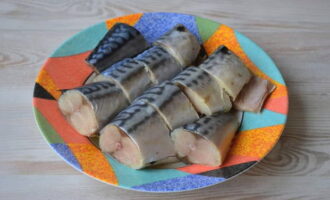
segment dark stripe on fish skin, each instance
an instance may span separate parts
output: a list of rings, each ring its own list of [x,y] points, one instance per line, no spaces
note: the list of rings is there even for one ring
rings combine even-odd
[[[238,174],[254,165],[255,163],[256,165],[257,161],[250,161],[252,162],[248,162],[234,165],[226,167],[201,173],[198,173],[198,175],[208,176],[213,177],[222,177],[227,179],[233,176]]]
[[[201,74],[197,76],[197,79],[202,79],[200,80],[204,79],[205,75],[206,74]]]
[[[156,46],[153,47],[147,50],[141,54],[136,57],[136,59],[144,62],[148,62],[149,65],[150,63],[151,65],[152,61],[157,61],[166,58],[168,59],[170,56],[170,54],[164,50]]]
[[[124,64],[121,66],[123,68],[132,69],[135,68],[129,65]]]
[[[198,70],[196,68],[192,67],[188,68],[187,71],[197,72],[196,71]]]
[[[174,98],[181,93],[183,94],[179,88],[174,84],[170,82],[166,81],[161,84],[150,89],[144,92],[140,97],[135,100],[138,101],[144,101],[148,103],[157,104],[154,106],[158,106],[159,109],[162,110],[162,108],[167,106],[170,102],[171,103]],[[165,97],[161,95],[166,95],[166,99]]]
[[[153,102],[157,99],[150,97],[140,97],[137,99],[143,101],[143,100],[151,102]]]
[[[162,95],[160,94],[164,93],[164,90],[167,88],[165,87],[169,85],[171,86],[175,86],[175,85],[168,81],[166,81],[164,82],[159,85],[153,87],[145,91],[141,96],[150,95]]]
[[[33,97],[38,98],[46,99],[51,100],[56,100],[51,94],[38,83],[35,83],[35,84],[34,90]]]
[[[135,124],[130,127],[125,127],[127,122],[131,120],[132,120],[132,118],[142,110],[144,111],[145,108],[149,106],[145,103],[136,102],[138,103],[134,104],[118,114],[112,122],[112,124],[114,124],[122,128],[127,128],[126,130],[128,134],[129,134],[146,121],[151,118],[158,114],[157,113],[154,109],[152,112],[153,113],[146,113],[149,115],[145,115],[142,119],[138,119],[138,123]]]
[[[205,117],[203,121],[203,122],[205,125],[208,124],[211,120],[211,118],[209,117]]]
[[[140,121],[140,123],[138,123],[126,130],[129,132],[129,133],[136,129],[138,128],[136,127],[138,127],[144,123],[144,121],[146,121],[151,118],[158,114],[156,111],[153,111],[151,114],[144,117],[143,120]]]
[[[120,60],[124,58],[119,56],[117,52],[122,51],[120,52],[124,54],[128,54],[124,57],[131,57],[135,55],[145,49],[148,45],[143,37],[140,32],[133,27],[123,23],[117,23],[107,32],[103,38],[97,45],[94,49],[92,53],[85,60],[92,65],[100,72],[104,71],[107,67],[107,66],[111,65]],[[139,43],[140,45],[136,46],[134,50],[131,50],[127,52],[121,48],[126,46],[131,40],[135,44]],[[113,54],[117,54],[114,57]]]
[[[130,61],[125,62],[122,64],[116,65],[114,69],[113,69],[108,73],[103,73],[105,76],[110,77],[111,77],[117,80],[124,81],[130,78],[139,73],[141,73],[141,71],[145,71],[145,67],[143,63],[137,62],[129,60]],[[121,67],[124,65],[128,65],[131,67]]]
[[[133,104],[118,114],[112,121],[114,123],[118,123],[118,126],[124,126],[126,122],[127,121],[131,119],[134,115],[142,109],[144,109],[149,105],[145,104]]]
[[[190,67],[185,70],[184,70],[182,74],[177,75],[173,80],[175,82],[179,82],[179,83],[188,87],[193,87],[191,86],[202,84],[207,84],[210,80],[211,82],[211,77],[208,73],[201,69],[193,67]],[[187,73],[190,75],[188,76],[182,76],[183,73]]]
[[[77,90],[81,92],[94,106],[100,106],[95,104],[92,102],[102,99],[104,99],[111,96],[117,95],[121,95],[122,91],[113,84],[108,82],[95,82],[98,84],[88,85],[88,88],[78,88],[74,89]]]
[[[109,88],[115,87],[116,86],[112,83],[108,82],[97,82],[89,84],[88,84],[82,87],[77,88],[75,89],[86,95],[89,95],[96,92],[102,92],[102,90],[105,90]]]
[[[167,99],[160,105],[160,109],[167,106],[167,104],[171,103],[172,99],[176,97],[175,96],[179,94],[180,93],[181,93],[180,89],[176,90],[176,91],[172,93],[173,94],[169,96],[171,97]]]
[[[120,68],[117,68],[116,71],[122,73],[126,73],[127,71]]]
[[[176,81],[182,81],[187,80],[185,78],[181,77],[176,77],[172,80],[175,82]]]
[[[198,131],[198,129],[203,125],[201,124],[197,121],[196,122],[184,125],[183,128],[189,131],[194,132]]]
[[[216,131],[217,127],[229,122],[235,118],[235,114],[231,113],[224,114],[220,112],[210,116],[206,116],[193,123],[185,125],[184,127],[185,129],[200,135],[206,136],[210,134],[214,134],[214,131]]]
[[[198,85],[198,81],[196,80],[192,80],[192,83],[196,85]]]

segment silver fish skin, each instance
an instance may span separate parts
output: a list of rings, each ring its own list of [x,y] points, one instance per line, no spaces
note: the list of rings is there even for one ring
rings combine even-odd
[[[163,47],[159,46],[153,46],[137,56],[134,59],[143,63],[144,63],[154,84],[158,84],[164,81],[172,78],[183,69],[182,68],[181,66],[173,56],[166,51]]]
[[[71,125],[73,125],[75,129],[83,135],[89,136],[93,134],[101,128],[110,121],[110,119],[120,112],[123,109],[129,105],[128,101],[123,93],[120,88],[116,87],[115,84],[108,82],[97,82],[95,83],[91,83],[80,87],[65,91],[62,95],[59,100],[59,107],[62,112],[66,117]],[[71,123],[71,117],[76,113],[83,107],[87,109],[80,117],[84,117],[83,118],[86,124],[75,123]],[[90,124],[89,128],[95,127],[94,131],[90,129],[86,132],[80,132],[80,127],[85,125]]]
[[[248,69],[236,55],[225,46],[220,46],[214,53],[199,66],[201,68],[207,72],[215,78],[218,82],[221,88],[224,88],[227,93],[231,96],[232,100],[235,100],[237,96],[246,83],[248,83],[252,76]]]
[[[171,55],[175,57],[182,67],[185,67],[190,65],[194,62],[198,55],[200,51],[201,47],[197,39],[184,25],[180,24],[178,24],[173,28],[154,42],[154,45],[156,45],[164,47]]]
[[[217,82],[213,77],[203,70],[199,68],[195,67],[189,67],[173,78],[172,82],[178,85],[183,90],[199,113],[206,115],[211,115],[217,112],[221,111],[226,112],[230,110],[232,105],[230,98],[226,92],[221,88],[219,86]]]
[[[90,65],[94,67],[97,72],[102,72],[110,66],[123,59],[133,57],[139,53],[145,50],[149,46],[147,42],[143,36],[138,30],[131,26],[127,24],[123,23],[117,23],[107,32],[103,38],[97,45],[90,55],[86,58],[86,62]]]
[[[150,165],[154,165],[158,163],[163,163],[167,159],[175,157],[175,152],[169,135],[170,131],[157,112],[153,107],[148,104],[144,102],[136,102],[128,107],[117,115],[109,124],[117,127],[127,134],[128,137],[135,142],[139,149],[141,153],[142,161],[140,166],[135,166],[135,168],[142,168]]]
[[[176,129],[171,132],[171,137],[174,143],[175,149],[177,153],[178,157],[189,163],[207,165],[214,166],[218,166],[222,164],[230,148],[232,141],[239,126],[239,115],[235,112],[230,112],[228,113],[217,113],[211,116],[206,116],[201,118],[195,122],[185,125],[181,128]]]
[[[189,100],[181,90],[174,84],[169,81],[166,81],[158,85],[147,90],[139,97],[134,101],[136,102],[141,101],[145,102],[149,104],[157,110],[160,115],[164,120],[168,126],[170,130],[172,130],[185,124],[193,122],[200,118],[198,114]]]
[[[228,134],[235,134],[239,126],[237,114],[236,112],[231,112],[227,113],[217,113],[213,115],[209,116],[206,116],[200,119],[193,123],[187,124],[183,126],[184,129],[197,134],[211,141],[217,146],[221,146],[221,143]]]
[[[121,89],[117,87],[113,84],[109,82],[98,82],[96,83],[92,83],[75,89],[82,93],[85,97],[91,104],[96,114],[97,119],[100,123],[102,125],[107,122],[109,122],[110,118],[119,113],[123,109],[129,105],[127,100]]]
[[[150,88],[153,84],[145,68],[145,65],[139,61],[129,58],[117,63],[110,68],[98,75],[94,80],[94,82],[103,81],[109,81],[115,84],[122,89],[127,98],[131,102],[138,96],[142,94],[146,89]]]

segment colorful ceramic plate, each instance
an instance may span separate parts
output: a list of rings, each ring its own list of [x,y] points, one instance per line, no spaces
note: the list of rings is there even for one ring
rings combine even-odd
[[[288,110],[288,97],[286,85],[278,69],[270,57],[257,45],[242,34],[225,25],[203,18],[184,14],[168,13],[140,13],[111,19],[90,27],[74,36],[62,44],[48,59],[42,67],[36,80],[33,100],[35,117],[43,135],[52,148],[68,163],[78,170],[94,178],[109,184],[123,188],[151,192],[168,192],[190,190],[208,186],[223,182],[237,175],[253,166],[265,156],[277,142],[284,128]],[[58,109],[56,101],[61,94],[61,89],[72,88],[82,85],[92,72],[91,68],[87,66],[84,60],[102,37],[116,22],[123,22],[136,27],[150,43],[163,34],[176,24],[183,23],[191,32],[195,34],[203,45],[207,53],[211,54],[218,46],[223,44],[227,46],[241,58],[249,69],[257,75],[273,82],[277,87],[265,104],[265,109],[259,114],[244,112],[243,121],[225,163],[219,167],[210,167],[198,165],[190,165],[182,166],[172,169],[151,169],[135,170],[122,165],[100,151],[89,139],[78,134],[65,120]]]

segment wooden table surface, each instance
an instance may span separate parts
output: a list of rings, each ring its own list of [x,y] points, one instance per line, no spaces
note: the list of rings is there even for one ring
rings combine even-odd
[[[82,2],[70,0],[55,1],[15,0],[0,0],[0,125],[1,129],[0,162],[0,199],[7,200],[27,199],[31,200],[60,199],[109,199],[141,199],[145,200],[154,199],[287,199],[329,199],[330,193],[330,46],[330,1],[287,0],[283,1],[269,0],[263,1],[247,0],[235,1],[205,1],[179,0],[153,1],[144,0],[137,2],[128,0],[96,1],[86,1]],[[187,192],[167,194],[155,194],[123,190],[101,183],[82,174],[69,166],[51,150],[42,137],[34,121],[32,110],[32,95],[35,77],[46,58],[57,46],[69,37],[92,24],[117,16],[147,11],[163,11],[187,13],[209,18],[228,25],[245,34],[265,49],[275,61],[283,74],[289,88],[290,98],[290,110],[286,129],[278,145],[261,163],[242,175],[230,181],[204,189]]]

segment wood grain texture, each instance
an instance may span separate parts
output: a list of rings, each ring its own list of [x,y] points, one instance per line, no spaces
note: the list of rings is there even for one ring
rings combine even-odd
[[[91,199],[95,200],[102,199],[141,199],[145,200],[158,199],[302,199],[329,199],[330,193],[330,77],[330,0],[298,0],[280,1],[268,0],[262,1],[250,0],[231,1],[233,0],[217,1],[174,0],[158,1],[147,0],[139,1],[117,0],[85,1],[63,0],[59,1],[13,0],[0,0],[0,124],[2,136],[2,143],[0,147],[0,199],[10,200],[25,199]],[[226,183],[195,191],[169,194],[154,194],[122,190],[96,181],[76,171],[60,159],[48,146],[41,136],[35,124],[31,106],[34,79],[47,56],[61,43],[74,34],[93,24],[112,17],[139,12],[148,12],[150,11],[163,11],[193,14],[209,18],[228,25],[245,34],[265,49],[274,59],[284,76],[289,88],[290,100],[290,113],[284,134],[276,148],[260,163],[244,174]]]

